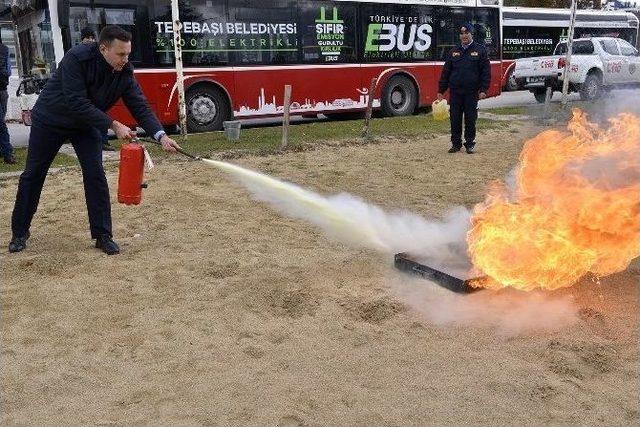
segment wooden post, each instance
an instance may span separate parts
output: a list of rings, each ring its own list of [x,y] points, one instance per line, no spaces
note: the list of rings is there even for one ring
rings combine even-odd
[[[285,149],[288,145],[288,132],[289,128],[290,108],[291,101],[292,85],[285,85],[284,96],[284,104],[283,125],[282,140],[280,148],[281,150]]]
[[[572,50],[574,36],[576,16],[577,4],[577,0],[572,0],[571,11],[571,16],[567,44],[567,51],[565,57],[565,65],[563,74],[562,97],[562,106],[566,107],[567,102],[568,98],[569,78]]]
[[[362,132],[362,136],[367,140],[371,138],[370,133],[370,119],[371,121],[373,103],[377,81],[377,78],[372,78],[368,94],[368,98],[367,107],[365,115],[365,122],[364,127]]]
[[[176,72],[176,80],[178,99],[178,112],[180,129],[183,139],[186,143],[187,131],[187,125],[186,108],[184,84],[184,78],[182,54],[182,37],[181,33],[182,29],[182,24],[179,17],[179,5],[177,0],[172,0],[171,2],[173,26],[173,32],[174,48]]]

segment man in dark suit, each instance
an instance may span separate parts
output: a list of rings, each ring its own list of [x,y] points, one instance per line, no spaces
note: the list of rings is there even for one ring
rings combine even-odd
[[[20,177],[17,195],[12,217],[12,239],[9,245],[9,252],[18,252],[24,250],[30,234],[30,225],[37,208],[42,188],[50,165],[64,142],[70,140],[81,165],[92,240],[96,238],[96,247],[110,255],[119,253],[119,248],[112,238],[112,224],[109,191],[102,163],[102,135],[109,127],[119,139],[131,139],[136,135],[130,128],[108,116],[105,112],[121,98],[142,128],[162,144],[164,150],[174,152],[179,147],[175,141],[167,136],[157,118],[154,114],[134,77],[132,65],[128,61],[131,50],[131,34],[116,25],[109,25],[101,31],[98,43],[79,44],[68,51],[42,91],[32,111],[32,124],[25,170]]]
[[[13,164],[17,163],[14,155],[13,148],[10,142],[10,137],[7,126],[5,121],[7,112],[8,102],[8,93],[7,89],[11,72],[11,65],[9,55],[9,51],[6,45],[5,46],[0,39],[0,154],[3,158],[5,163],[9,164]]]
[[[81,39],[81,43],[85,44],[94,43],[96,42],[96,38],[95,33],[91,28],[87,27],[82,29],[80,35]],[[109,143],[108,134],[108,130],[105,130],[102,135],[102,140],[103,144],[102,146],[104,151],[116,151],[115,147],[111,146]]]

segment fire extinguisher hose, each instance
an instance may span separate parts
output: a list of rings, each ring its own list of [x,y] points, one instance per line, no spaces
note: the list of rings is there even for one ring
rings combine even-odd
[[[199,156],[194,155],[180,148],[176,148],[176,151],[181,154],[185,156],[194,160],[201,160],[203,159]],[[137,141],[146,142],[161,146],[162,144],[159,142],[149,138],[137,138],[133,141]]]

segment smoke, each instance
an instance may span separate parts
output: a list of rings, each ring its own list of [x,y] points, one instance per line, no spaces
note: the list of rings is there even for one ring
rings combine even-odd
[[[230,174],[248,189],[257,200],[264,202],[288,216],[304,220],[319,227],[330,237],[349,245],[373,249],[389,255],[399,252],[409,252],[427,258],[435,264],[447,265],[466,257],[466,235],[470,225],[470,211],[461,207],[452,210],[441,220],[429,220],[409,212],[387,212],[352,195],[344,193],[326,197],[302,188],[238,166],[213,160],[204,161]],[[424,279],[417,279],[398,273],[388,280],[392,291],[405,303],[431,324],[487,328],[494,330],[500,336],[509,337],[526,334],[558,330],[574,323],[577,319],[577,308],[570,297],[538,292],[524,292],[508,289],[496,292],[487,290],[465,295],[456,294]],[[507,187],[510,193],[515,190],[515,174],[513,170],[506,179]]]
[[[632,113],[640,116],[640,103],[638,103],[638,98],[640,95],[640,90],[634,89],[624,89],[622,90],[615,90],[607,93],[595,102],[597,107],[595,110],[603,121],[607,119],[615,116],[621,113]]]
[[[605,125],[609,119],[623,113],[631,113],[636,115],[640,115],[640,103],[637,101],[640,96],[640,90],[636,89],[621,89],[619,90],[613,90],[605,93],[591,104],[586,107],[590,114],[590,119],[601,125]],[[561,97],[561,93],[555,93],[553,100],[560,103]],[[575,98],[570,99],[580,100],[575,94]],[[584,106],[576,105],[581,108]],[[571,100],[568,105],[571,106]]]
[[[585,178],[595,188],[605,191],[610,191],[624,188],[632,184],[640,181],[640,169],[631,164],[628,158],[628,152],[623,151],[607,154],[597,158],[588,159],[581,162],[575,162],[568,165],[568,170],[576,173]]]
[[[267,203],[287,216],[304,220],[319,227],[331,238],[351,246],[368,248],[387,254],[394,254],[400,252],[411,252],[430,258],[442,260],[456,256],[461,250],[465,252],[465,236],[470,224],[470,212],[462,207],[452,210],[441,220],[428,220],[418,215],[404,211],[388,213],[381,208],[352,195],[345,193],[325,197],[297,186],[265,175],[223,162],[205,160],[210,164],[228,172],[245,186],[257,200]]]
[[[572,325],[578,320],[578,308],[571,296],[536,292],[524,292],[511,289],[505,289],[497,292],[486,290],[464,295],[451,292],[429,281],[397,274],[388,281],[392,290],[404,303],[415,311],[428,323],[440,326],[451,326],[485,328],[492,330],[499,336],[506,337],[557,331]]]
[[[442,220],[428,220],[418,215],[406,211],[386,212],[382,209],[348,193],[341,193],[325,199],[330,208],[343,218],[349,218],[356,228],[364,230],[371,235],[371,241],[382,243],[382,248],[377,248],[373,245],[366,245],[371,249],[380,249],[384,252],[390,254],[401,252],[409,252],[419,254],[427,257],[446,256],[443,252],[449,252],[463,242],[470,223],[470,212],[463,207],[459,207],[447,213]],[[343,230],[334,228],[331,223],[327,223],[322,216],[309,211],[299,210],[292,206],[288,206],[285,210],[278,200],[272,198],[266,201],[280,207],[283,212],[295,215],[321,227],[330,237],[340,240],[344,243],[355,245],[366,242],[356,240],[348,233],[335,233]]]
[[[508,200],[513,201],[517,200],[517,194],[518,186],[517,179],[518,167],[514,167],[506,176],[504,182]]]

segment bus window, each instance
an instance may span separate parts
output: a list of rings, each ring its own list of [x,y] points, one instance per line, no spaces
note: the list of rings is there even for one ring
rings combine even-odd
[[[505,27],[503,29],[503,59],[513,59],[526,57],[530,57],[551,55],[555,46],[558,42],[560,38],[560,30],[556,28],[538,27]]]
[[[65,46],[66,49],[81,43],[80,32],[87,27],[94,30],[97,36],[106,25],[118,25],[132,34],[132,51],[129,59],[135,66],[147,62],[143,55],[149,36],[146,30],[147,26],[141,19],[146,19],[147,11],[146,2],[138,2],[135,7],[130,0],[106,0],[96,3],[90,0],[72,1],[69,10],[69,39],[72,46]]]
[[[635,43],[635,38],[636,30],[627,28],[596,28],[582,29],[576,28],[576,38],[591,37],[610,37],[623,39],[632,44],[633,46]]]
[[[17,21],[17,30],[22,62],[21,67],[24,74],[42,78],[47,78],[55,69],[56,64],[53,43],[53,36],[51,28],[51,23],[48,9],[43,9],[32,12],[20,17]]]
[[[394,4],[368,3],[362,5],[360,14],[362,57],[363,62],[401,62],[433,59],[433,45],[435,26],[434,8],[429,6],[417,6]]]
[[[618,37],[625,40],[631,44],[631,45],[636,46],[637,40],[637,33],[636,29],[621,29]]]
[[[9,59],[11,67],[17,67],[17,61],[14,28],[6,23],[0,23],[0,31],[2,43],[6,45],[9,51]]]
[[[307,63],[317,63],[321,64],[338,63],[348,63],[357,61],[355,48],[356,38],[356,9],[354,5],[342,2],[298,1],[299,21],[298,26],[300,33],[300,43],[302,51],[302,62]]]
[[[255,64],[290,64],[299,62],[298,29],[298,23],[296,2],[291,0],[239,0],[229,2],[229,20],[225,28],[228,39],[228,48],[233,56],[233,62],[238,65]]]
[[[499,60],[500,58],[500,42],[499,37],[500,33],[499,24],[499,10],[495,8],[488,9],[473,9],[473,19],[472,23],[475,29],[474,40],[481,44],[483,44],[487,49],[490,59]]]
[[[229,63],[229,37],[226,30],[227,20],[226,2],[214,2],[203,0],[196,0],[180,3],[180,19],[183,23],[182,34],[182,56],[184,67],[225,65]],[[171,4],[167,1],[156,1],[154,10],[150,18],[152,30],[154,60],[157,65],[171,66],[175,63]]]
[[[102,8],[96,9],[92,9],[86,6],[74,6],[69,8],[70,26],[70,35],[71,45],[74,46],[81,43],[81,31],[85,28],[91,28],[95,33],[97,37],[101,29],[101,23],[103,26],[102,14],[103,10]]]
[[[551,55],[555,45],[568,41],[569,11],[561,9],[502,7],[503,41],[503,60],[509,61],[520,58]],[[602,11],[577,12],[574,39],[592,37],[611,37],[623,39],[635,46],[637,42],[638,18],[628,11]]]
[[[441,61],[445,60],[448,53],[451,49],[460,43],[459,31],[462,24],[470,20],[466,9],[462,8],[440,7],[438,10],[436,28],[437,26],[436,37],[437,42],[436,47],[436,59]]]

